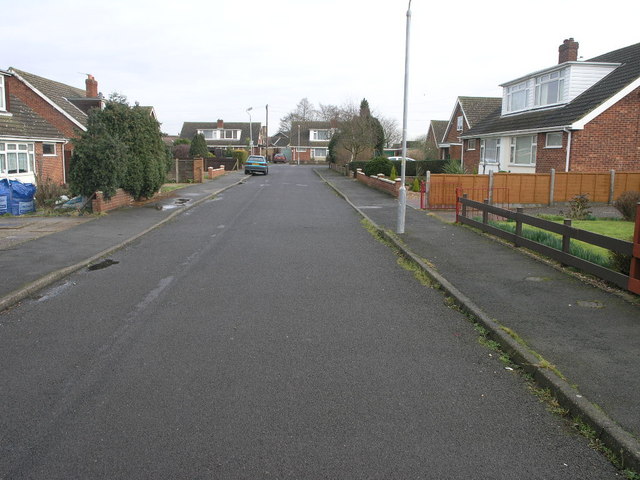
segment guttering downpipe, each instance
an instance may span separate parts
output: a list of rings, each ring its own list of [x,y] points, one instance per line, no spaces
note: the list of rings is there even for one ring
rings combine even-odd
[[[68,140],[65,140],[62,146],[62,150],[63,168],[63,183],[65,184],[67,183],[66,178],[66,150],[64,147],[69,143]]]
[[[565,172],[569,173],[570,163],[571,144],[572,142],[572,131],[566,128],[562,130],[564,131],[568,134],[566,158],[565,168]]]

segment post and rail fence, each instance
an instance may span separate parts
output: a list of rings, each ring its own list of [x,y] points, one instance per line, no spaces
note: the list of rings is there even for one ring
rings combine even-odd
[[[572,227],[570,218],[561,224],[524,214],[521,207],[514,211],[490,205],[488,199],[481,202],[470,199],[465,194],[457,199],[461,207],[457,213],[456,222],[476,228],[511,242],[517,247],[524,247],[558,261],[564,265],[574,267],[636,294],[640,294],[640,202],[636,209],[636,215],[634,236],[632,242],[617,239]],[[570,254],[571,240],[576,240],[603,248],[621,255],[631,257],[629,276],[611,269],[588,261]],[[562,250],[538,243],[523,236],[523,225],[528,225],[560,235],[562,239]],[[509,232],[490,224],[490,216],[500,217],[515,222],[515,233]],[[481,213],[481,219],[468,216],[470,209]]]

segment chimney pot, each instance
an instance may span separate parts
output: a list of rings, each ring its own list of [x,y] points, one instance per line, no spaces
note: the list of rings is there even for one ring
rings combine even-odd
[[[578,53],[579,43],[575,42],[573,38],[569,38],[564,40],[563,44],[559,46],[559,59],[558,63],[560,64],[571,61],[577,61],[578,57]]]
[[[93,75],[87,73],[88,77],[85,81],[86,87],[86,96],[90,98],[97,98],[98,96],[98,83],[95,79]]]
[[[218,119],[217,122],[217,128],[220,129],[224,128],[224,123],[222,119]]]

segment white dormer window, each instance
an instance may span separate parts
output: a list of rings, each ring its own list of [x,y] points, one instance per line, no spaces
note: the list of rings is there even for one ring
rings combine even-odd
[[[564,99],[564,89],[565,69],[553,72],[535,78],[535,106],[542,106],[562,103]]]
[[[507,112],[513,112],[526,109],[530,106],[529,99],[530,88],[528,81],[524,81],[506,88],[506,106]]]
[[[315,141],[327,141],[331,139],[331,131],[327,129],[319,129],[315,130],[310,130],[310,140]]]
[[[0,111],[6,111],[5,89],[4,76],[0,75]]]
[[[241,131],[236,129],[204,129],[202,130],[198,130],[197,133],[202,134],[205,138],[205,140],[223,140],[227,139],[236,140],[240,139],[240,135]]]

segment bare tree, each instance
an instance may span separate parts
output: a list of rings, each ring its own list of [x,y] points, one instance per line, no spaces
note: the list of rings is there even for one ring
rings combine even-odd
[[[402,135],[399,128],[396,120],[392,118],[381,116],[377,116],[378,119],[382,127],[384,133],[385,143],[385,147],[390,147],[395,144],[400,143],[402,139]]]
[[[292,121],[313,121],[319,119],[319,113],[311,102],[305,97],[299,102],[294,110],[281,118],[280,125],[280,131],[289,135],[290,133]]]

